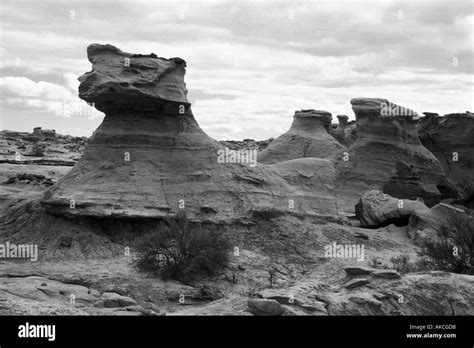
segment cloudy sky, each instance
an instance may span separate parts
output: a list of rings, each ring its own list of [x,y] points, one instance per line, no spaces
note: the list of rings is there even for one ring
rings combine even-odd
[[[91,65],[86,56],[86,47],[91,43],[110,43],[127,52],[147,54],[153,52],[162,57],[183,57],[187,62],[186,81],[195,116],[202,128],[215,139],[264,139],[277,136],[288,129],[295,110],[311,108],[327,110],[334,115],[345,114],[353,118],[349,100],[355,97],[383,97],[419,112],[430,111],[440,113],[473,111],[474,14],[472,1],[287,1],[122,1],[118,0],[68,1],[1,0],[0,63],[0,129],[30,131],[36,126],[56,129],[59,133],[90,136],[102,120],[103,115],[87,109],[77,96],[78,76],[90,70]]]

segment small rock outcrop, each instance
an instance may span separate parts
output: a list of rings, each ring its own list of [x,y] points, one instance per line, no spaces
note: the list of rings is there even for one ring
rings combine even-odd
[[[408,225],[411,214],[416,210],[429,210],[423,202],[411,200],[394,198],[377,190],[372,190],[366,192],[361,198],[359,202],[355,207],[356,215],[360,221],[362,227],[379,227],[388,225],[392,223],[399,225]]]
[[[42,138],[55,138],[56,136],[56,131],[53,129],[42,129],[42,127],[35,127],[33,130],[33,136],[36,136]]]
[[[248,311],[253,314],[257,316],[281,316],[283,313],[283,309],[281,305],[278,301],[271,299],[248,299]]]
[[[441,200],[441,192],[448,184],[442,166],[436,157],[421,144],[415,127],[417,114],[413,111],[391,103],[387,99],[367,98],[356,98],[351,100],[352,107],[356,116],[357,130],[357,139],[349,150],[349,155],[338,163],[338,191],[340,195],[339,203],[343,208],[354,204],[360,195],[369,188],[380,190],[397,198],[405,198],[409,199],[422,198],[428,206],[432,206]]]
[[[258,157],[259,161],[263,163],[276,163],[289,160],[308,157],[332,159],[339,157],[345,149],[329,132],[331,125],[332,116],[329,112],[318,110],[303,110],[295,112],[292,125],[288,131],[269,144],[267,148],[260,153]]]

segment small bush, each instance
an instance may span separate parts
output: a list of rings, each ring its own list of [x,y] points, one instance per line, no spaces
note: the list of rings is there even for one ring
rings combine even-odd
[[[432,261],[431,261],[425,257],[421,257],[415,262],[411,262],[409,254],[405,253],[398,256],[395,256],[390,259],[392,266],[392,268],[402,274],[405,274],[414,272],[429,271],[434,269]]]
[[[228,264],[230,248],[230,244],[216,228],[204,229],[199,225],[191,223],[186,217],[185,212],[180,212],[174,217],[161,224],[158,230],[147,234],[140,239],[137,246],[138,256],[136,265],[139,270],[149,272],[164,279],[172,279],[187,282],[202,276],[214,276]]]
[[[421,254],[430,258],[436,269],[457,273],[474,274],[473,255],[474,257],[474,230],[473,225],[468,216],[457,214],[450,218],[448,222],[443,225],[438,234],[438,240],[428,240],[424,242]]]
[[[435,270],[435,266],[430,258],[425,256],[422,256],[415,262],[413,271],[415,272],[430,271]]]
[[[45,146],[38,143],[35,143],[32,148],[30,155],[32,156],[41,157],[45,155]]]
[[[405,274],[413,271],[413,267],[414,268],[412,263],[410,263],[410,256],[407,254],[401,254],[403,255],[396,256],[391,258],[390,260],[395,270],[402,274]]]
[[[470,181],[466,179],[464,179],[456,185],[457,196],[455,201],[457,204],[466,205],[466,207],[469,203],[474,202],[474,184]]]

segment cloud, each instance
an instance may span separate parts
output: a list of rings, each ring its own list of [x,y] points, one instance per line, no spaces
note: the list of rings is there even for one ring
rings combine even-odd
[[[72,93],[64,87],[59,85],[43,81],[35,82],[24,77],[19,77],[8,76],[0,78],[0,89],[2,96],[17,96],[25,98],[31,98],[47,100],[62,100],[72,98]]]
[[[7,77],[0,77],[0,92],[2,105],[9,107],[13,107],[22,110],[37,110],[43,112],[48,112],[52,114],[67,117],[75,116],[96,117],[103,115],[76,97],[78,96],[70,90],[63,86],[49,82],[41,81],[36,82],[24,77],[5,76]],[[70,76],[65,77],[70,79]]]
[[[354,117],[348,100],[357,96],[385,97],[402,105],[415,105],[418,112],[429,110],[443,113],[474,108],[472,99],[474,66],[473,33],[474,17],[472,1],[385,1],[379,2],[345,1],[271,2],[231,1],[161,1],[37,2],[24,0],[19,2],[8,2],[3,7],[0,70],[3,105],[16,105],[18,110],[51,110],[65,100],[77,103],[77,77],[91,69],[84,50],[91,42],[110,43],[125,51],[137,53],[154,53],[166,57],[180,56],[188,62],[186,80],[195,115],[201,125],[211,136],[236,138],[277,136],[289,127],[294,110],[304,108],[326,109],[335,115],[342,113]],[[19,58],[22,66],[15,64]]]

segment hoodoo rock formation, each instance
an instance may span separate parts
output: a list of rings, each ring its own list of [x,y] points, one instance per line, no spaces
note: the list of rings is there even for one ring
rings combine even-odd
[[[339,204],[342,208],[351,209],[361,195],[368,189],[377,189],[394,197],[411,199],[422,198],[428,206],[432,206],[441,200],[441,191],[446,190],[448,186],[442,166],[436,157],[421,144],[415,127],[417,115],[414,111],[394,104],[385,99],[371,98],[357,98],[351,100],[352,107],[356,116],[357,132],[357,139],[350,149],[347,161],[338,161],[338,184]]]
[[[355,121],[348,122],[348,115],[338,115],[337,117],[339,122],[337,126],[332,131],[332,135],[343,145],[348,148],[354,143],[357,138],[357,130],[356,126]]]
[[[417,126],[419,137],[424,146],[430,150],[440,161],[448,178],[456,183],[469,182],[474,184],[474,114],[470,113],[454,113],[443,116],[438,116],[437,114],[425,113],[425,117],[421,118]]]
[[[259,155],[259,161],[263,163],[275,163],[300,158],[309,158],[307,157],[319,158],[334,159],[341,155],[345,148],[334,137],[329,134],[329,129],[331,125],[332,116],[329,112],[317,110],[302,110],[295,112],[292,125],[288,131],[276,139],[263,151]]]
[[[184,80],[186,62],[180,58],[165,59],[153,55],[136,55],[123,52],[114,46],[94,44],[87,49],[88,57],[93,66],[91,71],[80,77],[79,96],[106,114],[105,118],[90,140],[81,159],[67,175],[47,192],[42,202],[49,213],[73,217],[81,216],[129,218],[153,218],[175,213],[180,208],[185,208],[188,216],[212,219],[231,219],[262,209],[278,209],[319,214],[335,214],[336,208],[332,191],[334,187],[334,167],[330,161],[319,159],[307,159],[297,160],[288,165],[262,166],[252,167],[244,163],[218,163],[218,152],[223,146],[210,137],[199,127],[192,113]],[[288,205],[290,200],[294,201],[294,206]]]
[[[474,315],[474,282],[469,234],[474,228],[472,209],[458,198],[437,202],[449,189],[442,165],[453,180],[466,177],[473,182],[473,116],[469,113],[444,117],[428,114],[418,122],[419,140],[412,111],[389,103],[386,99],[352,99],[357,124],[340,115],[338,127],[331,125],[331,115],[325,111],[305,110],[296,112],[291,129],[275,141],[215,141],[201,129],[193,116],[184,78],[186,65],[184,59],[125,53],[113,46],[93,44],[86,50],[93,69],[80,77],[79,96],[105,113],[106,117],[90,139],[59,135],[5,131],[0,133],[0,248],[19,251],[0,257],[0,315],[335,315]],[[181,245],[196,228],[215,230],[226,243],[212,244],[230,257],[224,268],[215,268],[215,254],[203,253],[188,260],[186,246]],[[150,271],[157,265],[141,247],[145,240],[152,250],[179,255],[179,265],[195,270],[197,278],[185,281],[170,272],[169,279],[154,272],[141,272],[135,260],[147,261]],[[189,220],[165,250],[147,237],[166,231],[160,223],[174,215],[183,208]],[[440,250],[434,259],[422,248],[427,240],[440,240],[450,253]],[[451,244],[457,247],[462,266],[441,265],[433,261],[452,260]],[[192,238],[196,251],[210,240],[201,231]],[[198,274],[209,266],[216,271],[213,275]],[[254,148],[262,150],[259,164]],[[34,246],[34,258],[25,248]],[[75,294],[75,302],[64,294]],[[422,143],[436,153],[437,159]]]

